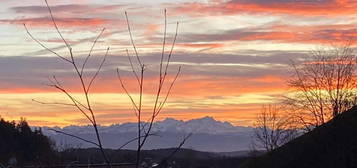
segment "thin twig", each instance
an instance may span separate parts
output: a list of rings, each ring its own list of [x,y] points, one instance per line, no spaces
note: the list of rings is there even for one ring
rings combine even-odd
[[[160,78],[160,82],[162,79],[162,75],[163,77],[162,71],[163,61],[165,53],[166,38],[167,28],[167,17],[166,8],[164,11],[164,33],[163,38],[162,51],[160,65],[160,74],[159,72]]]
[[[93,125],[94,123],[94,122],[85,111],[81,108],[80,107],[78,104],[82,105],[80,106],[85,106],[82,104],[77,102],[80,102],[78,101],[72,96],[64,89],[56,85],[53,85],[51,86],[61,91],[66,94],[69,99],[73,102],[75,106]]]
[[[141,61],[136,47],[134,42],[132,33],[127,13],[126,11],[125,14],[126,19],[131,43],[134,51],[141,71],[140,75],[136,72],[128,51],[127,50],[127,54],[132,71],[135,77],[139,84],[139,98],[138,103],[136,103],[126,88],[117,68],[117,75],[120,81],[122,87],[134,106],[134,110],[137,118],[138,126],[138,135],[137,139],[138,144],[136,154],[136,168],[138,168],[140,163],[140,154],[143,147],[149,136],[156,118],[164,106],[171,92],[172,88],[176,81],[181,71],[181,66],[176,75],[169,86],[168,90],[164,96],[162,95],[163,89],[165,86],[165,80],[167,76],[168,70],[176,41],[178,32],[178,24],[177,22],[175,35],[172,44],[170,51],[166,60],[165,55],[166,40],[167,30],[167,19],[166,8],[164,12],[165,16],[165,22],[163,38],[161,55],[159,71],[159,78],[157,91],[156,91],[153,110],[148,122],[143,124],[141,123],[142,119],[142,102],[144,90],[143,92],[144,83],[143,85],[144,77],[145,65]],[[180,149],[190,135],[188,137],[184,138],[183,142],[179,146]],[[163,101],[159,103],[162,98]],[[172,155],[177,152],[175,151]]]
[[[57,32],[60,36],[63,41],[69,50],[71,50],[71,47],[64,38],[58,27],[54,17],[51,9],[47,1],[48,0],[45,0],[46,5],[48,9],[49,13],[51,17],[52,22]]]
[[[139,55],[133,39],[132,33],[128,17],[126,10],[125,13],[127,24],[127,26],[130,37],[131,42],[136,56],[138,62],[140,67],[141,67],[143,66],[139,57]]]
[[[48,51],[54,54],[58,57],[67,62],[72,63],[70,60],[62,56],[56,52],[46,46],[33,36],[31,32],[28,29],[26,25],[27,24],[23,24],[25,29],[27,33],[30,37],[33,40],[37,43],[43,48]]]
[[[167,74],[168,69],[171,59],[172,55],[176,42],[178,34],[179,22],[177,22],[176,27],[174,39],[172,43],[172,44],[169,55],[168,56],[167,64],[166,65],[164,73],[165,72],[163,79],[163,83],[164,82]]]
[[[100,146],[96,143],[85,139],[75,135],[71,134],[61,131],[50,128],[47,129],[55,132],[58,133],[59,133],[72,137],[83,141],[94,145],[98,147]]]
[[[111,167],[110,161],[106,155],[103,147],[101,141],[101,137],[100,137],[94,112],[91,106],[91,103],[89,97],[89,91],[92,84],[94,80],[95,80],[105,61],[109,50],[108,48],[106,53],[96,72],[95,73],[88,84],[84,81],[83,72],[89,58],[100,36],[101,36],[105,29],[103,29],[94,41],[89,53],[81,67],[78,66],[76,62],[74,57],[73,50],[70,45],[65,39],[60,31],[47,0],[45,0],[46,5],[48,9],[52,22],[58,34],[67,48],[70,56],[70,58],[68,59],[60,55],[51,49],[47,47],[34,37],[27,28],[25,24],[24,25],[25,28],[30,37],[41,46],[47,50],[54,54],[66,62],[68,62],[72,65],[79,80],[80,81],[82,90],[85,97],[86,105],[84,105],[70,94],[67,90],[62,87],[59,81],[53,75],[53,80],[49,79],[52,84],[48,85],[55,88],[59,90],[65,94],[71,100],[73,104],[91,123],[94,129],[95,133],[98,143],[93,143],[99,147],[103,157],[108,166]],[[81,139],[87,141],[89,140]],[[65,103],[60,103],[63,104]],[[91,113],[89,114],[86,113]]]
[[[88,109],[89,108],[84,105],[79,101],[69,94],[57,80],[54,76],[54,78],[55,82],[53,82],[49,77],[49,81],[53,84],[48,85],[50,84],[45,85],[51,87],[52,87],[61,91],[62,92],[66,93],[67,96],[67,94],[69,95],[71,100],[72,100],[77,104],[82,107],[88,110]]]
[[[98,68],[97,69],[96,73],[94,74],[87,87],[87,91],[86,92],[88,93],[92,85],[92,84],[98,75],[100,71],[101,70],[103,65],[104,65],[104,61],[105,62],[110,48],[108,47],[104,56]]]
[[[126,53],[131,67],[133,73],[136,78],[139,85],[141,84],[138,76],[136,72],[131,59],[130,56],[128,49],[126,49]]]
[[[160,103],[157,114],[161,111],[167,100],[169,95],[170,95],[172,88],[174,85],[181,71],[181,66],[180,66],[176,74],[176,75],[171,83],[166,95],[162,103]]]
[[[176,147],[174,151],[169,154],[166,158],[162,159],[162,160],[157,167],[159,167],[159,168],[174,156],[182,147],[186,142],[193,134],[191,133],[186,136],[184,138],[178,146],[179,147]]]
[[[131,143],[139,139],[138,138],[137,136],[136,138],[134,138],[128,141],[119,147],[118,150],[122,149],[122,148]],[[154,134],[149,134],[149,136],[158,136],[160,135]],[[141,137],[143,137],[142,135]]]
[[[73,104],[66,103],[52,102],[45,102],[39,101],[35,99],[32,99],[32,101],[43,105],[57,105],[70,106],[74,106],[75,108],[75,105]]]
[[[119,74],[119,70],[117,67],[117,76],[121,84],[121,86],[131,101],[136,111],[137,110],[138,112],[138,107],[130,94],[126,88],[121,77],[120,72]]]
[[[96,44],[98,40],[102,35],[105,30],[105,29],[104,27],[94,41],[88,54],[86,58],[85,59],[85,60],[82,65],[81,69],[81,73],[79,74],[83,75],[83,71],[87,63],[87,62],[89,59]]]

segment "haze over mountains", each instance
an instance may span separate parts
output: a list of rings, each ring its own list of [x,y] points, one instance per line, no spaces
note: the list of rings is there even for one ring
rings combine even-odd
[[[171,118],[168,118],[162,121],[158,121],[154,123],[152,132],[157,134],[160,136],[152,136],[147,142],[144,149],[154,149],[175,147],[180,143],[184,136],[192,132],[193,134],[183,147],[201,151],[218,152],[225,152],[249,150],[253,128],[251,127],[234,126],[228,122],[217,121],[211,117],[203,117],[205,118],[194,119],[187,121],[176,120]],[[103,143],[106,148],[116,149],[137,136],[137,123],[124,123],[122,124],[116,124],[109,126],[100,126],[99,128]],[[83,147],[81,148],[93,147],[91,145],[68,136],[53,132],[46,127],[43,127],[43,133],[55,141],[57,145],[64,147]],[[86,139],[96,141],[92,126],[68,126],[63,128],[54,127],[54,129],[75,135]],[[136,143],[132,143],[123,148],[126,149],[135,149]]]

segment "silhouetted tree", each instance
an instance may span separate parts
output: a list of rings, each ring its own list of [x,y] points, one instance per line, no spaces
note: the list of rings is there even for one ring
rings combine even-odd
[[[298,119],[296,120],[308,130],[325,123],[339,114],[356,105],[357,96],[355,89],[357,85],[356,70],[357,57],[354,53],[352,49],[349,44],[345,45],[328,49],[321,49],[312,51],[308,58],[299,63],[293,63],[292,67],[294,71],[292,78],[288,81],[290,86],[294,89],[292,93],[287,96],[285,101],[292,113],[290,113]]]
[[[145,122],[145,116],[143,116],[143,101],[145,74],[146,66],[139,55],[138,51],[133,38],[127,12],[125,12],[129,35],[133,50],[134,50],[134,57],[137,62],[133,62],[128,50],[126,52],[133,76],[137,80],[138,92],[139,96],[138,100],[134,100],[133,98],[127,89],[121,76],[117,68],[117,76],[121,84],[122,89],[124,90],[131,102],[134,108],[134,113],[136,117],[137,121],[137,126],[138,134],[136,140],[137,140],[136,163],[136,168],[140,167],[141,159],[141,151],[147,141],[149,136],[156,135],[152,131],[153,124],[160,113],[165,106],[172,89],[181,71],[181,67],[179,67],[174,77],[170,80],[168,77],[168,71],[170,67],[174,49],[178,33],[178,29],[179,23],[176,23],[176,29],[175,33],[173,37],[172,43],[168,50],[166,49],[167,37],[167,14],[165,9],[164,14],[164,29],[162,47],[162,51],[160,54],[159,67],[158,69],[159,73],[159,77],[157,83],[157,90],[155,90],[154,101],[149,117],[147,119],[148,122]],[[162,164],[164,164],[182,147],[185,142],[192,134],[188,134],[188,135],[184,137],[180,144],[178,145],[177,149],[160,163],[158,167],[166,167]]]
[[[292,125],[292,121],[290,117],[284,116],[280,108],[276,105],[263,105],[261,111],[257,116],[254,126],[255,126],[252,145],[253,145],[253,149],[263,149],[267,151],[271,151],[277,148],[293,139],[297,136],[297,131]]]
[[[2,117],[0,120],[0,163],[7,164],[8,160],[12,158],[16,158],[19,164],[31,163],[34,164],[47,164],[52,161],[55,157],[54,143],[50,139],[43,135],[41,130],[39,129],[33,131],[25,120],[23,119],[18,123],[5,121]]]
[[[64,56],[49,48],[32,35],[25,25],[24,26],[29,36],[37,43],[43,48],[55,55],[62,61],[71,65],[74,71],[76,78],[79,82],[82,95],[83,101],[73,95],[72,92],[68,91],[57,78],[54,74],[49,80],[50,84],[48,86],[54,88],[65,95],[69,99],[71,103],[45,102],[34,100],[35,101],[42,104],[47,104],[69,106],[74,108],[83,114],[83,115],[93,127],[97,142],[90,141],[80,137],[57,130],[52,130],[72,137],[73,137],[94,145],[99,148],[106,163],[110,167],[110,162],[104,151],[102,141],[99,132],[95,112],[93,108],[92,101],[89,96],[93,82],[94,82],[100,72],[109,52],[109,46],[106,50],[105,53],[96,70],[94,74],[90,74],[86,71],[86,67],[98,40],[101,36],[105,30],[105,28],[102,29],[97,37],[94,39],[87,56],[85,58],[84,62],[79,62],[75,58],[72,47],[67,41],[62,34],[57,24],[47,0],[45,0],[46,5],[52,21],[54,27],[58,35],[61,39],[66,47],[68,51],[67,56]]]
[[[177,72],[171,82],[167,76],[176,41],[178,28],[178,23],[177,21],[176,32],[170,49],[166,51],[167,30],[166,9],[165,11],[165,23],[162,48],[161,58],[159,62],[160,67],[159,72],[158,88],[157,88],[154,100],[153,109],[149,118],[147,124],[143,124],[143,105],[144,79],[146,66],[141,59],[135,45],[130,26],[128,17],[126,11],[125,14],[131,43],[134,51],[137,64],[133,64],[128,49],[126,54],[127,54],[133,74],[138,83],[139,95],[139,100],[134,102],[134,100],[125,86],[124,82],[121,77],[118,68],[117,71],[117,76],[120,81],[122,87],[134,106],[135,114],[137,118],[138,126],[138,136],[124,144],[120,149],[132,142],[137,141],[136,167],[139,167],[141,159],[140,155],[143,147],[149,136],[153,136],[152,129],[153,124],[165,105],[171,92],[173,86],[180,73],[180,68],[178,68]],[[55,55],[62,61],[71,65],[78,80],[82,91],[82,97],[84,101],[76,97],[61,84],[54,74],[49,80],[50,82],[49,86],[54,88],[68,97],[71,103],[45,102],[33,100],[41,104],[61,105],[73,107],[83,114],[84,117],[89,121],[93,128],[96,136],[96,142],[88,140],[78,136],[61,131],[52,129],[54,131],[83,141],[94,145],[99,148],[108,167],[111,167],[110,161],[105,152],[99,132],[95,112],[92,106],[92,101],[89,96],[91,87],[101,70],[109,51],[109,46],[104,55],[94,74],[91,75],[86,72],[86,66],[92,55],[92,52],[98,40],[106,29],[103,29],[95,39],[87,55],[82,63],[76,60],[71,46],[63,36],[57,25],[51,9],[46,0],[45,0],[54,28],[68,50],[67,56],[62,55],[49,48],[32,35],[25,25],[24,25],[27,32],[30,37],[43,48]],[[189,136],[188,134],[177,147],[180,148]],[[137,67],[140,70],[136,70]]]

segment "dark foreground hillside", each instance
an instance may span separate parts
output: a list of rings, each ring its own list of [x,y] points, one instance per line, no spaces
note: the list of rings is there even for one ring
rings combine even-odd
[[[357,106],[340,115],[331,121],[298,138],[275,150],[255,159],[252,159],[245,163],[240,167],[247,168],[357,168]]]

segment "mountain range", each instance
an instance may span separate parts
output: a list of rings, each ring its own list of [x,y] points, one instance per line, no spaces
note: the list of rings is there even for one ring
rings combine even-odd
[[[154,122],[152,132],[159,136],[151,136],[148,140],[143,149],[153,149],[170,148],[178,146],[184,137],[192,132],[192,135],[186,142],[183,147],[200,151],[215,152],[228,152],[249,150],[253,128],[251,127],[235,126],[228,122],[224,122],[218,121],[211,117],[203,117],[186,121],[178,120],[171,118],[166,118],[165,120]],[[78,136],[91,141],[96,141],[94,131],[92,126],[73,126],[61,127],[43,127],[42,129],[43,133],[55,141],[58,147],[62,148],[75,147],[86,148],[93,147],[92,145],[79,140],[50,130],[49,128]],[[108,126],[99,126],[99,131],[105,148],[117,149],[125,143],[137,136],[137,123],[129,123],[115,124]],[[131,143],[124,147],[124,149],[136,149],[136,143]]]

